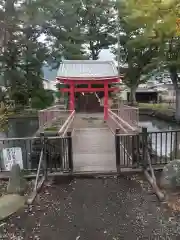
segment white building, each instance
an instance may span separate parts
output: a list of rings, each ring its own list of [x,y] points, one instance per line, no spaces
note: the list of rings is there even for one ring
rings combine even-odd
[[[57,91],[56,84],[56,80],[48,81],[50,80],[44,79],[43,78],[43,83],[44,89],[55,91]]]
[[[176,92],[174,88],[173,84],[164,84],[165,91],[163,93],[162,91],[161,98],[162,96],[162,101],[173,102],[175,102],[176,98]]]
[[[51,69],[48,65],[44,65],[43,68],[42,67],[44,77],[43,80],[44,89],[52,90],[53,91],[57,91],[56,85],[57,81],[56,83],[57,70],[55,69]]]

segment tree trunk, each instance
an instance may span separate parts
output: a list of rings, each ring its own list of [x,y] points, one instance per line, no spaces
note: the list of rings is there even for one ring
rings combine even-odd
[[[93,44],[92,40],[91,42],[90,40],[90,48],[92,60],[97,60],[96,57],[95,50]]]
[[[134,105],[136,105],[136,91],[137,87],[136,86],[132,86],[130,89],[130,99],[129,99],[131,104]]]

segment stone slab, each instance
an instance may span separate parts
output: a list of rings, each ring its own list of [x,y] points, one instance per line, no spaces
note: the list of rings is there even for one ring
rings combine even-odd
[[[73,153],[74,171],[79,172],[86,172],[90,171],[95,172],[107,172],[116,171],[115,144],[115,138],[109,129],[105,128],[101,129],[88,128],[84,129],[75,129],[73,137]]]
[[[25,197],[19,195],[13,194],[7,194],[9,195],[5,195],[0,198],[0,221],[6,218],[16,212],[21,208],[24,206],[25,202]]]
[[[84,153],[86,154],[74,154],[74,171],[104,171],[102,172],[111,171],[116,171],[116,167],[115,154],[111,154],[107,153],[103,154],[104,153],[96,154],[88,154]]]

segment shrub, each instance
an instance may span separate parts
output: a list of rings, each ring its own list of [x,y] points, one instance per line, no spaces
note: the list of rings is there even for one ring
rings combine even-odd
[[[53,91],[49,90],[41,89],[33,93],[33,95],[31,101],[31,107],[34,108],[39,109],[43,109],[47,107],[52,105],[54,101]]]

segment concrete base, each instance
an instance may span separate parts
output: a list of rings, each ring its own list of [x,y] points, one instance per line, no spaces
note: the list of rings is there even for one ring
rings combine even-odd
[[[7,194],[9,195],[5,195],[0,198],[0,221],[6,218],[14,213],[24,206],[25,202],[25,197],[19,195],[13,194]]]

